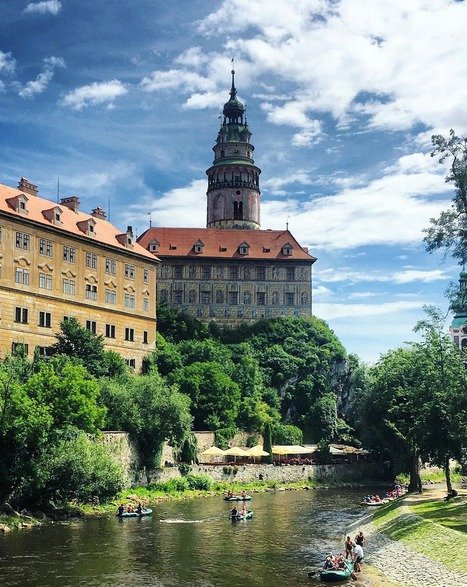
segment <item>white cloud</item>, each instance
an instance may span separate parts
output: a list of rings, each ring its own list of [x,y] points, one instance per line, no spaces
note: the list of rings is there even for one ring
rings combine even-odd
[[[428,271],[408,269],[403,271],[395,272],[388,272],[383,270],[361,271],[357,271],[350,269],[339,270],[331,269],[327,269],[320,271],[317,269],[315,273],[315,278],[321,282],[331,283],[346,282],[354,283],[365,282],[386,282],[402,284],[421,281],[425,283],[436,281],[446,281],[449,277],[445,272],[437,269]]]
[[[435,128],[449,126],[453,120],[466,120],[464,106],[467,100],[467,87],[458,81],[467,78],[467,38],[464,24],[467,19],[467,3],[448,0],[437,0],[428,4],[423,0],[393,0],[389,2],[375,2],[371,0],[342,0],[338,3],[321,0],[257,0],[253,3],[247,0],[228,0],[199,23],[198,31],[207,37],[230,38],[219,51],[227,49],[252,65],[250,83],[265,75],[289,84],[289,99],[277,107],[272,99],[265,101],[272,120],[283,118],[281,123],[296,126],[305,120],[312,120],[309,113],[331,113],[344,128],[360,117],[368,118],[369,127],[396,130],[408,129],[419,122]],[[305,135],[298,133],[293,139],[298,146],[309,145],[316,133],[311,129]]]
[[[42,71],[35,79],[28,82],[18,90],[18,95],[23,98],[32,98],[37,94],[44,92],[54,75],[54,71],[56,67],[65,67],[65,61],[61,58],[54,57],[44,58],[44,61]]]
[[[143,78],[141,85],[145,91],[150,92],[165,90],[199,91],[208,91],[215,88],[215,82],[192,71],[184,71],[176,69],[165,71],[155,71],[148,77]]]
[[[309,171],[297,169],[292,175],[272,177],[262,182],[262,190],[277,195],[284,195],[288,192],[283,187],[297,184],[303,186],[309,185],[313,184],[314,180],[311,176],[311,172]]]
[[[16,60],[12,56],[11,52],[7,53],[0,51],[0,73],[14,73],[16,65]]]
[[[309,196],[304,202],[296,199],[280,200],[264,200],[262,206],[263,226],[276,226],[278,218],[290,217],[291,227],[299,241],[315,249],[346,249],[358,246],[421,243],[423,236],[423,229],[428,226],[430,218],[438,216],[440,211],[449,206],[449,200],[431,197],[446,194],[447,187],[441,178],[435,160],[423,158],[423,161],[430,160],[432,167],[420,172],[403,172],[394,168],[394,172],[375,179],[357,187],[346,187],[336,194],[316,197]]]
[[[77,88],[64,96],[60,103],[73,109],[79,111],[88,106],[106,104],[108,108],[113,108],[115,99],[120,96],[125,95],[128,91],[123,83],[116,79],[107,82],[95,83]]]
[[[314,299],[319,298],[332,296],[332,291],[326,287],[322,285],[317,285],[319,286],[313,286],[312,294]]]
[[[142,203],[132,207],[132,218],[144,226],[147,221],[147,214],[151,212],[151,217],[153,226],[174,226],[195,227],[204,226],[206,222],[206,216],[204,204],[205,200],[206,184],[205,180],[195,180],[190,185],[180,188],[175,188],[155,198],[146,197]],[[204,205],[199,205],[201,201]]]
[[[376,297],[377,294],[373,292],[369,292],[365,291],[367,292],[354,292],[348,296],[350,300],[351,299],[362,299]]]
[[[372,316],[384,316],[388,314],[398,313],[422,308],[425,302],[421,301],[398,301],[394,302],[390,302],[374,304],[346,304],[324,303],[317,303],[313,305],[313,313],[317,316],[325,320],[331,319],[336,320],[340,319]]]
[[[32,3],[29,3],[24,10],[25,13],[30,14],[48,14],[57,15],[60,10],[61,10],[62,6],[61,2],[58,0],[44,0],[44,1]]]

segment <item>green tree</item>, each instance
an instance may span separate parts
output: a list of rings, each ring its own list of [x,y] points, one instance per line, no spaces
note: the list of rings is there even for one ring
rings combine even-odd
[[[190,399],[178,390],[177,386],[167,386],[163,379],[156,373],[145,376],[129,376],[127,380],[118,382],[107,380],[101,381],[101,401],[107,408],[107,423],[110,428],[128,431],[139,447],[143,465],[149,468],[153,468],[160,465],[160,455],[164,441],[168,441],[175,447],[181,446],[191,430],[192,420],[189,409]]]
[[[396,473],[410,471],[409,492],[421,491],[420,466],[420,449],[415,432],[415,424],[417,420],[417,394],[418,382],[422,374],[419,356],[414,347],[389,351],[369,370],[369,385],[361,396],[355,400],[360,409],[358,418],[364,446],[377,450],[390,458]]]
[[[441,212],[439,217],[430,219],[430,225],[425,231],[426,235],[424,239],[427,251],[431,252],[438,249],[444,249],[446,253],[451,252],[453,258],[457,259],[460,264],[464,264],[467,259],[467,139],[463,137],[458,137],[451,128],[448,139],[441,135],[432,135],[432,143],[434,147],[431,156],[438,157],[441,164],[448,160],[451,164],[449,172],[446,178],[446,182],[452,182],[455,187],[455,192],[450,209]]]
[[[266,422],[263,433],[263,440],[264,438],[263,447],[265,452],[269,453],[269,456],[264,458],[271,463],[273,462],[272,443],[272,428],[270,422]]]
[[[29,368],[23,358],[13,357],[7,357],[0,365],[0,504],[4,501],[10,501],[14,503],[20,500],[24,487],[34,475],[34,464],[47,444],[49,435],[53,422],[52,418],[47,407],[29,396],[26,392],[22,381]]]
[[[30,398],[42,406],[46,406],[51,417],[55,430],[72,427],[88,432],[93,433],[100,429],[104,423],[105,409],[98,405],[99,387],[96,381],[88,372],[83,365],[77,364],[67,357],[59,356],[42,363],[38,371],[31,376],[24,385],[25,391]]]
[[[96,376],[101,376],[105,374],[104,367],[104,344],[102,335],[97,336],[80,324],[76,317],[72,316],[60,322],[60,331],[54,335],[58,341],[49,348],[54,355],[64,355],[80,360],[90,373]]]
[[[447,491],[452,492],[452,485],[450,475],[450,459],[454,458],[461,462],[463,447],[467,446],[467,383],[466,372],[460,353],[444,330],[444,320],[437,309],[425,308],[427,317],[416,325],[415,330],[423,335],[423,341],[415,345],[419,358],[421,376],[418,381],[417,405],[418,409],[415,433],[422,452],[422,456],[433,464],[442,467],[445,472]]]
[[[177,384],[182,392],[190,397],[192,402],[192,412],[194,419],[194,426],[196,430],[215,430],[219,428],[226,428],[234,426],[238,413],[240,401],[240,391],[238,386],[225,372],[223,366],[215,362],[208,363],[193,363],[174,372],[169,379],[170,382]]]
[[[37,473],[26,491],[25,499],[33,503],[46,505],[51,501],[57,504],[63,504],[73,499],[88,501],[92,496],[96,495],[102,500],[110,499],[124,488],[124,476],[122,468],[109,454],[105,446],[91,439],[83,432],[69,430],[60,434],[57,442],[46,447],[36,463],[36,469]]]
[[[337,430],[337,402],[335,393],[326,393],[317,399],[315,403],[310,408],[304,419],[304,424],[311,441],[318,443],[322,441],[329,444],[335,438]]]

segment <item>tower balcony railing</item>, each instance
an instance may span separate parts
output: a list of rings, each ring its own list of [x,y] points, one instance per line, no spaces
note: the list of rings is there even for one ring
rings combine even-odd
[[[245,187],[249,188],[258,189],[258,184],[254,182],[248,181],[230,180],[225,181],[211,183],[208,187],[208,191],[215,189],[223,188],[236,187]]]

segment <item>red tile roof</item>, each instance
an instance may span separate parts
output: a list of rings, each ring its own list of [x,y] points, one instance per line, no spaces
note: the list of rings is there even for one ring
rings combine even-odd
[[[92,242],[105,244],[126,253],[139,255],[153,261],[158,259],[135,241],[132,248],[126,247],[116,238],[123,235],[122,231],[106,220],[78,211],[71,210],[64,205],[43,198],[0,183],[0,214],[5,214],[68,234],[85,238]],[[22,195],[26,197],[26,211],[17,211],[14,204],[17,197]],[[54,224],[53,216],[49,213],[53,209],[60,210],[60,224]],[[87,226],[90,220],[94,226],[94,236],[87,236],[83,228]]]
[[[151,242],[155,241],[159,243],[157,254],[160,258],[169,257],[224,258],[258,259],[305,260],[313,263],[317,259],[309,254],[307,248],[301,246],[288,230],[259,230],[237,229],[207,228],[176,228],[152,227],[147,230],[138,238],[138,242],[144,247],[148,249]],[[239,246],[245,243],[249,245],[249,255],[244,255],[239,253]],[[290,244],[292,248],[292,255],[283,254],[283,248],[286,244]],[[200,240],[204,248],[202,253],[196,253],[194,247]]]

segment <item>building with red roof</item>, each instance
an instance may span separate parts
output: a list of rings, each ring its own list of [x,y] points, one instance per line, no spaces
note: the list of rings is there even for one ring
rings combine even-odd
[[[261,171],[254,163],[250,129],[247,123],[243,104],[237,98],[233,69],[229,102],[224,105],[222,122],[214,147],[214,162],[208,170],[207,207],[207,228],[150,227],[138,239],[138,243],[161,260],[157,277],[157,300],[179,308],[184,312],[201,320],[233,325],[258,319],[282,316],[310,316],[312,312],[312,265],[317,259],[298,243],[289,230],[264,230],[260,228],[260,195],[259,178]]]
[[[89,214],[79,211],[79,198],[74,196],[62,199],[57,203],[39,196],[36,186],[22,177],[16,189],[0,183],[0,354],[17,352],[20,347],[31,357],[37,349],[42,355],[56,340],[55,335],[63,318],[74,316],[89,330],[104,337],[105,347],[122,355],[131,367],[141,369],[143,357],[154,348],[156,329],[156,267],[160,260],[137,243],[130,226],[123,232],[106,220],[106,213],[100,208],[96,208]]]

